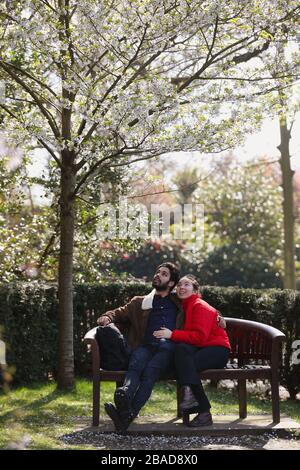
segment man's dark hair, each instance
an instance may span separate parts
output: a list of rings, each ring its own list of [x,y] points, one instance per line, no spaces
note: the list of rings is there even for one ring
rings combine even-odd
[[[165,262],[158,266],[156,270],[156,272],[159,268],[164,267],[168,268],[170,272],[170,281],[172,281],[174,282],[174,286],[172,287],[175,287],[179,280],[180,276],[180,271],[178,267],[174,264],[170,262]]]

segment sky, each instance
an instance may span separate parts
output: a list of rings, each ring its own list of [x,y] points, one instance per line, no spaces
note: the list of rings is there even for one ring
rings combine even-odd
[[[272,159],[280,158],[280,154],[277,148],[280,142],[280,130],[278,120],[266,119],[264,122],[260,132],[247,137],[245,143],[242,147],[235,149],[235,153],[243,160],[247,160],[264,155],[266,155]],[[290,143],[291,165],[293,170],[300,169],[300,114],[298,112],[293,126]]]
[[[246,137],[245,142],[240,146],[233,149],[233,153],[236,157],[242,163],[262,157],[267,157],[269,161],[279,159],[280,153],[277,147],[280,142],[280,131],[279,124],[277,119],[265,119],[259,132],[254,133]],[[173,159],[177,168],[188,166],[195,167],[200,163],[202,168],[203,165],[209,169],[217,159],[222,157],[230,152],[226,151],[219,154],[209,155],[205,155],[198,152],[180,152],[177,154],[170,154],[169,157]],[[292,129],[290,145],[291,161],[292,170],[300,170],[300,112],[298,112]]]

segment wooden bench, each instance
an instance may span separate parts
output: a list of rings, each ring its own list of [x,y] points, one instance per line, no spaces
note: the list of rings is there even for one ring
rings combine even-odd
[[[268,379],[271,383],[272,403],[272,414],[274,423],[280,423],[279,375],[282,353],[282,346],[285,336],[282,332],[270,326],[260,323],[246,320],[231,318],[226,318],[226,329],[230,339],[232,350],[229,362],[225,369],[209,369],[199,373],[199,378],[214,380],[226,379],[237,380],[238,384],[239,417],[243,419],[247,417],[247,403],[246,380]],[[126,371],[110,371],[101,369],[101,361],[98,343],[95,337],[97,329],[96,327],[85,334],[84,342],[90,346],[92,357],[93,395],[93,426],[99,426],[100,408],[100,383],[104,381],[116,381],[116,387],[122,386]],[[179,411],[179,406],[182,396],[180,388],[177,383],[177,416],[182,417],[185,424],[189,422],[189,413]],[[176,380],[175,377],[167,377],[163,380]]]

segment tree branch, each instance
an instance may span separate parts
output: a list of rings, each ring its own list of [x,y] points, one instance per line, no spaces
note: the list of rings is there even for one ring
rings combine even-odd
[[[243,48],[245,42],[251,39],[251,37],[246,37],[248,38],[243,38],[227,46],[220,51],[214,54],[209,50],[205,61],[201,68],[185,81],[178,89],[178,93],[182,92],[186,88],[195,80],[198,79],[203,72],[207,68],[212,64],[220,61],[221,60],[234,53],[233,49],[240,44]],[[250,43],[257,41],[254,38]],[[224,53],[229,50],[229,53],[224,55]]]
[[[62,168],[61,163],[53,151],[48,145],[47,143],[42,140],[44,139],[38,138],[37,139],[45,149],[49,152],[56,162],[61,169],[61,166]],[[20,118],[7,108],[4,104],[0,103],[0,107],[5,110],[7,114],[8,114],[24,127],[27,131],[27,129],[24,124],[21,123]]]
[[[37,138],[38,142],[40,142],[43,147],[47,150],[54,159],[59,167],[62,168],[62,165],[60,161],[53,150],[52,150],[44,140],[40,138]]]
[[[77,193],[82,186],[87,180],[99,167],[103,162],[105,160],[109,158],[114,158],[112,157],[118,156],[122,153],[125,148],[126,147],[123,147],[114,154],[113,154],[108,157],[104,157],[104,159],[98,160],[82,178],[78,183],[71,197],[75,197]],[[78,172],[78,165],[76,168]]]
[[[40,260],[38,264],[38,268],[39,270],[42,266],[44,262],[44,261],[48,255],[51,248],[58,234],[59,233],[57,233],[60,226],[60,222],[58,222],[55,227],[54,232],[50,238],[49,242],[48,242],[44,251],[40,258]]]
[[[57,96],[55,92],[46,84],[42,82],[28,72],[22,69],[22,68],[8,62],[4,61],[2,62],[9,67],[11,67],[13,68],[27,77],[32,80],[39,84],[42,87],[46,89],[56,98],[57,98]]]
[[[34,99],[42,114],[43,114],[47,121],[55,137],[57,138],[61,137],[57,126],[52,115],[51,114],[43,105],[40,99],[36,93],[17,75],[8,67],[2,62],[0,60],[0,67],[10,76]]]
[[[55,13],[57,14],[57,12],[55,8],[50,4],[49,3],[47,0],[39,0],[43,3]]]
[[[238,56],[233,57],[233,60],[236,64],[249,61],[251,59],[258,56],[263,52],[268,49],[270,45],[270,41],[266,41],[262,47],[254,49],[252,52],[248,52],[244,54],[242,54]]]
[[[146,36],[148,25],[146,25],[140,42],[134,54],[125,67],[122,73],[117,76],[116,79],[105,93],[103,97],[99,101],[92,113],[92,116],[94,116],[101,105],[105,100],[110,93],[114,90],[116,86],[128,69],[135,61],[141,48]],[[122,90],[125,90],[135,79],[157,56],[161,54],[160,51],[155,57],[151,58],[136,71],[134,75],[123,85]],[[94,123],[89,130],[83,140],[85,141],[91,136],[98,125],[98,123]],[[80,136],[84,129],[87,121],[84,119],[82,122],[78,131],[78,136]]]

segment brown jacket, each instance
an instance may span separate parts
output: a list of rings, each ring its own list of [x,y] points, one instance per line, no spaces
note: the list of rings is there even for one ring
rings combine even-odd
[[[148,318],[152,309],[142,310],[142,303],[145,296],[135,296],[124,306],[105,312],[98,318],[97,323],[104,317],[108,317],[111,322],[119,324],[120,326],[129,331],[128,336],[128,342],[133,349],[141,344],[145,334]],[[176,328],[178,329],[182,328],[184,320],[184,316],[181,304],[181,302],[175,294],[170,294],[169,297],[174,302],[177,307],[177,311]]]

